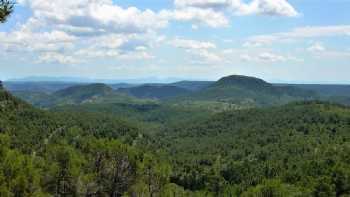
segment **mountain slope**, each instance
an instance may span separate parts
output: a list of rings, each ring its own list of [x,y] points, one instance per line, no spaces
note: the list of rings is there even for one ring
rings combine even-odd
[[[291,101],[312,99],[316,97],[316,94],[311,91],[303,90],[292,87],[277,87],[262,80],[257,78],[237,75],[233,75],[221,79],[208,87],[201,90],[178,100],[201,101],[208,101],[228,103],[239,105],[248,106],[263,106],[278,105],[287,103]]]
[[[283,86],[287,86],[296,87],[302,89],[308,90],[316,92],[322,96],[327,97],[350,97],[350,85],[346,85],[320,84],[283,84],[285,85],[280,84],[279,85]]]
[[[182,88],[193,91],[198,91],[203,89],[213,84],[215,82],[207,81],[179,81],[181,82],[177,82],[170,84],[170,85]]]
[[[231,193],[227,190],[227,194],[219,193],[217,196],[258,196],[264,191],[269,191],[279,196],[320,196],[323,192],[324,196],[341,196],[350,194],[350,161],[347,157],[350,153],[350,109],[343,106],[317,102],[301,102],[273,108],[232,111],[221,113],[205,120],[181,126],[168,130],[159,137],[159,146],[167,150],[174,165],[175,172],[172,181],[188,189],[214,188],[220,188],[224,189],[227,184],[231,185]]]
[[[169,98],[188,94],[190,91],[179,87],[167,85],[162,86],[148,85],[144,85],[142,86],[135,87],[129,88],[119,89],[120,92],[124,92],[129,94],[138,98],[161,99],[165,99]]]
[[[151,102],[144,100],[138,99],[121,92],[113,90],[110,86],[103,84],[90,84],[88,85],[79,85],[70,87],[54,92],[50,94],[41,92],[13,92],[13,94],[30,103],[34,105],[39,107],[50,108],[55,106],[70,105],[78,105],[88,103],[105,103],[140,103]]]
[[[120,196],[124,195],[131,196],[140,196],[151,193],[157,196],[163,196],[177,188],[182,189],[172,183],[171,191],[168,187],[168,164],[160,161],[152,155],[135,147],[141,138],[146,138],[140,131],[135,122],[131,123],[99,113],[66,113],[54,113],[36,109],[17,99],[0,87],[0,196]],[[145,190],[146,186],[157,189]],[[158,169],[165,169],[159,173]]]
[[[104,84],[89,84],[91,85],[87,85],[75,86],[71,87],[61,90],[58,91],[53,94],[53,96],[60,97],[64,97],[71,98],[74,100],[80,101],[96,96],[103,96],[111,93],[113,90],[112,88]]]

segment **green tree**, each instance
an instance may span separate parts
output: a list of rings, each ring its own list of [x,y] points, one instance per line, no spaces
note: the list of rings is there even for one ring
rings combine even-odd
[[[12,1],[6,0],[0,0],[0,23],[2,23],[6,22],[7,19],[11,14],[13,12],[14,4]]]

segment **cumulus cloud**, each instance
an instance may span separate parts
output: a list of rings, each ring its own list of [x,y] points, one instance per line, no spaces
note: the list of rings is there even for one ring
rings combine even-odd
[[[289,4],[287,0],[253,0],[247,3],[241,0],[175,0],[175,5],[180,8],[187,7],[195,7],[204,9],[223,10],[227,10],[231,12],[236,15],[250,15],[254,14],[263,15],[272,15],[294,17],[300,15],[293,6]]]
[[[176,39],[170,41],[171,45],[177,48],[185,49],[186,52],[200,59],[201,64],[206,64],[217,63],[224,60],[223,59],[219,54],[217,54],[211,50],[216,49],[216,45],[215,44],[211,42],[199,41],[195,40],[183,39],[176,38]],[[200,61],[194,61],[197,63]]]
[[[291,17],[295,17],[300,15],[296,10],[291,4],[289,4],[287,0],[254,0],[249,3],[244,3],[240,0],[232,0],[231,3],[231,8],[235,14],[240,15],[250,15],[254,14],[259,15],[282,16]]]
[[[30,52],[39,59],[36,63],[44,63],[53,62],[65,64],[74,63],[73,59],[105,56],[123,58],[132,57],[134,52],[135,58],[151,58],[152,56],[148,54],[146,50],[152,47],[154,42],[158,42],[157,30],[166,26],[168,22],[168,17],[164,16],[149,9],[143,10],[133,7],[123,8],[112,2],[112,0],[79,0],[71,1],[57,0],[53,1],[39,0],[22,0],[17,2],[19,5],[31,8],[33,14],[27,21],[18,28],[8,33],[0,32],[0,46],[7,51],[26,52]],[[81,57],[85,54],[90,55],[86,57]]]
[[[94,33],[98,34],[102,32],[123,33],[136,33],[145,32],[166,26],[168,20],[164,20],[158,14],[150,10],[146,10],[142,11],[135,7],[123,8],[113,3],[112,0],[76,0],[72,1],[58,0],[53,1],[39,0],[27,1],[26,5],[31,7],[33,11],[33,17],[44,22],[48,25],[53,25],[71,30],[71,32],[78,34]]]
[[[41,51],[45,52],[50,51],[56,51],[63,50],[72,46],[72,44],[76,39],[75,37],[68,34],[64,32],[55,30],[47,32],[33,32],[29,30],[21,28],[23,29],[9,33],[0,32],[0,46],[8,50],[24,51],[29,52]]]
[[[168,11],[162,11],[161,15],[168,19],[180,21],[188,21],[192,22],[196,24],[206,25],[213,28],[224,27],[228,26],[229,22],[229,20],[225,15],[225,14],[221,12],[217,12],[211,9],[204,9],[193,7],[186,7],[188,8],[184,8]]]
[[[176,9],[168,12],[168,16],[172,16],[175,20],[186,21],[190,21],[196,23],[204,24],[213,27],[225,27],[229,25],[229,19],[230,15],[260,15],[279,16],[294,17],[300,15],[292,5],[287,2],[287,0],[253,0],[248,3],[244,1],[240,0],[175,0],[174,2]]]
[[[174,0],[174,9],[155,11],[148,9],[141,10],[135,7],[121,7],[112,0],[76,0],[72,1],[60,0],[51,1],[43,0],[17,0],[18,5],[29,7],[33,15],[20,27],[8,33],[0,32],[0,46],[9,52],[11,51],[30,52],[39,59],[38,63],[53,62],[65,64],[77,62],[73,60],[84,57],[91,58],[101,57],[126,58],[133,57],[146,59],[155,58],[148,51],[158,42],[157,35],[158,30],[166,27],[172,20],[193,22],[192,27],[196,29],[203,25],[215,28],[228,26],[231,15],[249,15],[253,14],[264,15],[294,16],[298,12],[285,0],[253,0],[249,2],[241,0]],[[178,39],[173,41],[173,46],[184,49],[196,57],[212,62],[222,61],[222,56],[212,50],[216,48],[214,43]]]

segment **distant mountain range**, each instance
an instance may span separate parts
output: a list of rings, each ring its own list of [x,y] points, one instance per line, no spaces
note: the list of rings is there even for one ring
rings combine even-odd
[[[222,78],[216,82],[208,81],[181,81],[173,83],[155,83],[143,84],[121,83],[108,84],[100,83],[55,82],[51,81],[44,82],[36,81],[32,82],[20,81],[12,81],[4,82],[5,88],[9,90],[15,95],[34,105],[42,107],[49,107],[59,105],[93,103],[142,103],[146,100],[151,100],[165,102],[175,105],[188,105],[209,108],[218,108],[219,110],[229,108],[279,105],[288,103],[292,101],[309,100],[323,100],[335,102],[343,104],[350,104],[350,85],[317,85],[301,84],[297,85],[293,84],[272,84],[258,78],[238,75],[233,75]]]
[[[139,84],[150,83],[170,83],[183,80],[182,78],[162,78],[154,77],[131,79],[133,78],[127,79],[102,79],[94,78],[72,77],[58,77],[36,76],[29,76],[31,77],[17,78],[8,79],[5,81],[16,82],[55,82],[86,83],[104,83],[108,84],[123,83]]]

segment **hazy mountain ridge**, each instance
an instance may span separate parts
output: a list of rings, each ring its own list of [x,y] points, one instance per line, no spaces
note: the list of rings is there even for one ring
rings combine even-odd
[[[79,85],[83,85],[82,83],[66,82],[45,81],[36,81],[38,82],[32,81],[5,81],[3,83],[6,89],[12,92],[37,92],[52,93],[56,91],[64,89],[72,86]]]
[[[211,81],[180,81],[178,82],[173,83],[169,84],[171,85],[186,89],[193,91],[198,91],[203,89],[209,86],[215,82]]]
[[[143,86],[139,86],[130,88],[122,88],[118,90],[118,91],[127,93],[138,98],[159,99],[165,99],[178,96],[189,94],[190,92],[189,90],[175,86],[165,85],[158,86],[152,85],[141,85]]]
[[[168,103],[211,109],[216,111],[220,111],[224,109],[235,109],[259,106],[268,106],[285,104],[292,101],[309,100],[313,100],[317,99],[336,102],[344,104],[349,104],[349,98],[337,95],[348,95],[347,90],[348,86],[307,85],[272,84],[258,78],[236,75],[224,77],[216,82],[204,81],[180,81],[175,83],[165,84],[154,83],[152,84],[129,84],[125,83],[117,84],[80,84],[58,83],[51,82],[47,84],[43,82],[28,83],[29,88],[26,91],[25,84],[21,82],[17,88],[16,84],[12,84],[12,92],[17,96],[37,106],[49,106],[69,104],[96,103],[115,103],[119,102],[126,103],[140,99],[157,100]],[[335,90],[331,87],[337,87]],[[321,87],[325,87],[324,91]],[[56,91],[52,90],[59,89]]]

